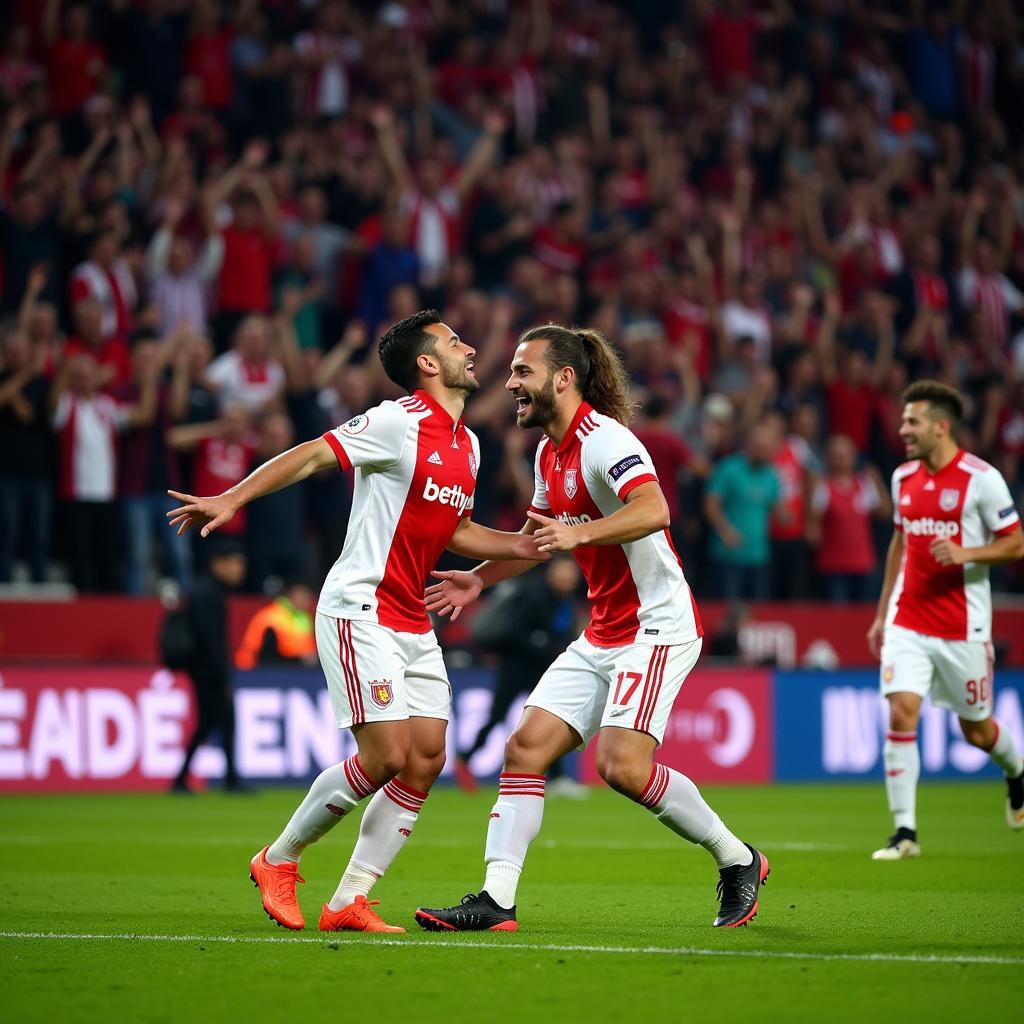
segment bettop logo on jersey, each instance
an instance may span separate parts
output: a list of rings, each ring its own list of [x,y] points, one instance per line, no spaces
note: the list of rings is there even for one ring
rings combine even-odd
[[[578,488],[577,469],[570,469],[565,471],[563,482],[563,488],[566,496],[571,499],[576,495]]]
[[[642,463],[642,459],[640,455],[636,454],[627,457],[621,460],[607,472],[613,481],[618,481],[620,477],[630,469]]]
[[[393,689],[391,680],[371,680],[369,684],[370,690],[371,698],[376,705],[381,708],[386,708],[393,702]]]
[[[930,536],[940,538],[950,538],[958,535],[960,531],[960,524],[955,521],[939,520],[929,517],[912,520],[904,517],[902,521],[904,533],[913,536]]]
[[[944,511],[952,511],[956,508],[960,498],[960,490],[947,488],[941,491],[939,499],[940,508]]]
[[[351,419],[343,425],[340,429],[343,433],[350,435],[356,435],[364,431],[368,425],[368,415],[362,414]]]
[[[450,506],[456,509],[460,514],[465,511],[471,506],[472,498],[457,484],[452,487],[441,487],[428,476],[422,496],[424,500]]]
[[[567,525],[576,526],[591,522],[593,517],[585,513],[580,516],[573,516],[563,513],[556,516],[557,520]]]

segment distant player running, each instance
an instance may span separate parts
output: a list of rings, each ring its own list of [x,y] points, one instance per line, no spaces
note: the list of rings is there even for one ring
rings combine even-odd
[[[891,478],[895,529],[888,553],[877,614],[868,632],[869,647],[877,657],[881,646],[881,689],[890,704],[889,731],[884,749],[887,795],[896,830],[886,845],[872,854],[875,861],[919,857],[916,816],[916,789],[921,768],[916,732],[923,698],[930,694],[932,703],[956,711],[966,741],[984,750],[1005,773],[1008,787],[1007,822],[1012,829],[1024,829],[1024,766],[1011,734],[992,717],[993,691],[992,608],[988,565],[1015,560],[1024,555],[1024,534],[1005,480],[993,466],[959,448],[954,435],[963,413],[963,400],[954,389],[934,381],[920,381],[906,388],[900,433],[910,461],[898,467]]]
[[[770,871],[766,857],[731,834],[686,776],[653,760],[679,689],[699,657],[702,632],[697,610],[668,534],[668,509],[648,453],[625,424],[631,416],[627,379],[613,349],[598,332],[547,325],[525,332],[516,351],[507,387],[515,398],[518,426],[544,429],[535,459],[535,492],[524,533],[532,533],[543,552],[572,551],[588,583],[593,609],[589,627],[548,669],[529,698],[521,720],[507,743],[498,797],[489,818],[484,889],[450,908],[417,910],[416,919],[427,930],[517,930],[516,891],[528,848],[541,827],[546,772],[553,761],[597,736],[597,767],[607,784],[648,809],[673,832],[709,851],[720,870],[720,907],[714,926],[744,926],[757,912],[759,887]],[[469,572],[434,573],[443,581],[428,589],[428,608],[454,617],[486,587],[528,569],[529,562],[488,562]]]
[[[381,921],[366,896],[409,837],[428,792],[444,764],[450,689],[441,652],[424,609],[423,586],[443,549],[473,558],[543,558],[532,538],[489,530],[470,521],[480,445],[461,420],[465,398],[479,387],[473,372],[473,351],[430,309],[398,322],[380,339],[379,354],[387,375],[411,396],[384,402],[315,440],[301,444],[268,462],[236,486],[213,498],[169,492],[186,504],[168,514],[182,533],[194,523],[205,536],[227,522],[245,504],[332,466],[356,472],[346,544],[323,585],[316,616],[316,644],[338,726],[352,729],[359,753],[321,773],[277,840],[254,856],[249,867],[267,913],[284,928],[301,929],[305,924],[295,896],[299,861],[306,847],[321,838],[365,798],[373,795],[363,815],[354,852],[333,898],[322,908],[319,929],[404,932]]]

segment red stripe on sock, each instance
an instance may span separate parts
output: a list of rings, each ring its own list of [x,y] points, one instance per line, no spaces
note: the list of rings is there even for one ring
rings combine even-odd
[[[667,788],[669,778],[667,769],[663,765],[655,764],[652,768],[651,776],[638,802],[647,807],[652,807],[658,803]]]
[[[504,772],[499,775],[499,781],[506,780],[537,780],[544,781],[546,777],[541,774],[513,773]]]
[[[887,735],[887,739],[893,742],[914,742],[917,738],[917,733],[915,732],[910,733],[902,732],[889,732]]]
[[[389,785],[393,786],[405,795],[405,796],[421,803],[426,799],[429,794],[427,792],[423,792],[416,790],[404,783],[399,778],[395,778],[390,781]]]
[[[412,812],[417,813],[422,809],[422,802],[416,802],[404,797],[402,793],[389,785],[384,786],[382,790],[385,796],[397,805]]]

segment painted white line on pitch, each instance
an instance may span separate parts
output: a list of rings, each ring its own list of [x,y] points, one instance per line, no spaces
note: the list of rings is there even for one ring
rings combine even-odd
[[[208,846],[213,847],[256,847],[265,842],[265,837],[250,838],[208,836],[184,838],[164,837],[137,837],[125,833],[122,845],[173,847]],[[680,842],[660,841],[633,842],[621,840],[575,840],[537,839],[533,845],[549,849],[563,849],[640,850],[647,851],[680,849]],[[110,833],[101,836],[89,837],[74,836],[60,837],[44,837],[36,835],[22,835],[4,836],[3,842],[10,845],[52,845],[111,844]],[[808,852],[847,852],[851,847],[841,844],[792,842],[763,840],[757,845],[764,850]],[[474,845],[463,840],[437,838],[433,839],[416,839],[415,846],[431,848],[464,848]]]
[[[0,931],[0,939],[95,941],[138,941],[180,943],[262,944],[381,945],[401,947],[453,948],[510,952],[517,951],[627,955],[646,955],[732,957],[824,961],[881,962],[924,964],[969,964],[1007,966],[1024,966],[1024,958],[962,955],[952,956],[878,953],[852,954],[765,950],[717,949],[690,947],[625,947],[528,943],[455,941],[443,939],[397,939],[322,937],[234,936],[142,934],[125,933],[109,934]]]

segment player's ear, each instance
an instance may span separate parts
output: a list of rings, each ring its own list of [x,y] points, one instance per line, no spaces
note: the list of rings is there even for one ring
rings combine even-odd
[[[573,383],[575,376],[574,371],[572,367],[563,367],[555,374],[556,390],[559,393],[566,391]]]
[[[439,364],[436,358],[427,353],[421,353],[417,358],[417,367],[424,376],[430,377],[437,376],[440,371]]]

